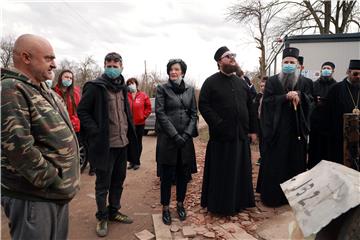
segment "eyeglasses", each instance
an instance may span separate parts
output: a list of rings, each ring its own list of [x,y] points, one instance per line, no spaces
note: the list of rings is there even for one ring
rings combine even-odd
[[[236,58],[237,55],[234,53],[230,53],[226,55],[220,58],[220,59],[225,58],[232,59]]]
[[[352,76],[356,77],[360,75],[360,72],[352,72]]]

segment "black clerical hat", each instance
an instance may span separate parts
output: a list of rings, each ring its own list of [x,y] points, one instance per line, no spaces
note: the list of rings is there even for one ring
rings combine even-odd
[[[335,64],[333,62],[327,61],[328,62],[324,62],[321,67],[325,66],[328,65],[326,66],[331,66],[333,70],[334,68],[335,70]]]
[[[352,59],[354,60],[350,60],[349,69],[350,70],[360,70],[360,60],[356,60]]]
[[[304,57],[303,56],[299,56],[298,59],[299,65],[303,65],[304,61]]]
[[[285,48],[283,51],[283,55],[282,59],[284,59],[286,57],[291,57],[298,58],[299,56],[299,49],[291,47],[287,47],[289,48]]]
[[[230,51],[226,46],[223,46],[219,48],[215,53],[214,57],[215,61],[219,61],[221,57],[225,52]]]

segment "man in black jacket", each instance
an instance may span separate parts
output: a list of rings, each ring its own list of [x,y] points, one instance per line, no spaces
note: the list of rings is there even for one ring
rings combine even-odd
[[[209,127],[209,132],[210,138],[207,147],[205,161],[205,165],[201,199],[201,207],[208,207],[208,211],[223,215],[233,215],[241,211],[242,209],[255,206],[254,196],[252,184],[250,151],[248,133],[255,133],[256,116],[252,110],[252,101],[248,87],[235,75],[236,65],[235,54],[231,52],[226,46],[217,49],[214,58],[219,67],[220,71],[207,78],[202,86],[199,98],[199,109],[202,115]],[[255,142],[256,134],[250,134],[251,137]]]
[[[107,235],[107,224],[108,220],[124,223],[132,223],[132,220],[127,216],[119,212],[121,195],[126,174],[126,160],[136,160],[139,156],[138,148],[135,131],[132,122],[127,95],[127,88],[121,73],[123,68],[121,55],[113,52],[106,55],[104,63],[105,71],[101,76],[94,80],[87,82],[84,86],[82,99],[79,104],[77,112],[81,122],[81,133],[87,141],[89,160],[96,169],[96,180],[95,185],[97,209],[96,215],[98,222],[96,229],[98,236],[103,237]],[[107,196],[109,192],[108,203],[107,207]]]

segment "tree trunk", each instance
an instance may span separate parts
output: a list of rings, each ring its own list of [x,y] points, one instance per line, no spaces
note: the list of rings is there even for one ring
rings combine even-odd
[[[325,12],[324,17],[324,34],[329,34],[330,32],[330,28],[331,12],[331,1],[324,1],[324,14]]]

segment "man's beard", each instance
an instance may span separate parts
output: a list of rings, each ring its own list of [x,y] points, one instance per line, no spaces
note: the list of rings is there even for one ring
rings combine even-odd
[[[358,77],[353,77],[349,78],[349,80],[353,86],[358,87],[360,86],[360,78]]]
[[[295,73],[290,73],[288,74],[281,72],[278,76],[281,83],[285,90],[293,90],[299,78],[300,74],[298,71],[293,72]]]
[[[222,67],[222,69],[221,69],[224,73],[229,74],[236,72],[238,68],[236,65],[226,64],[225,63]]]

